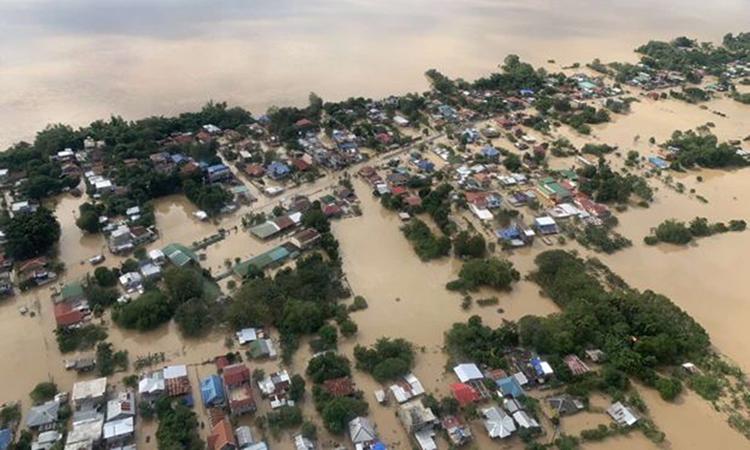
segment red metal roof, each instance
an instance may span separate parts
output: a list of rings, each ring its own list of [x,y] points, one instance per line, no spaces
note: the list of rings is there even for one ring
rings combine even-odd
[[[236,448],[237,444],[232,427],[231,422],[226,418],[224,418],[215,425],[212,429],[208,439],[208,446],[210,450],[224,450],[228,448]]]
[[[54,306],[54,313],[57,326],[61,327],[65,327],[73,325],[83,321],[85,314],[79,310],[74,309],[69,303],[60,303],[55,305]]]
[[[235,364],[233,365],[227,366],[223,369],[222,376],[225,385],[230,386],[237,386],[250,381],[250,372],[248,367],[243,364]]]
[[[354,392],[354,384],[351,378],[347,377],[343,377],[324,381],[324,389],[330,394],[337,397],[352,395]]]
[[[461,406],[465,406],[475,402],[480,399],[480,395],[475,388],[467,384],[463,383],[453,383],[450,387],[454,396]]]

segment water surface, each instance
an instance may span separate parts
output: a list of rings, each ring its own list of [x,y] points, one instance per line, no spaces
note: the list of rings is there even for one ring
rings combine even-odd
[[[493,69],[510,52],[539,64],[553,58],[562,63],[585,62],[600,55],[603,59],[632,58],[631,49],[651,38],[668,38],[685,33],[705,40],[719,40],[726,32],[743,30],[750,15],[750,3],[742,0],[697,1],[503,0],[248,0],[103,0],[0,0],[0,148],[20,139],[30,139],[36,130],[53,121],[81,125],[116,113],[133,119],[152,114],[168,114],[196,108],[209,99],[226,100],[258,112],[274,104],[300,104],[312,90],[331,100],[356,95],[375,96],[425,90],[424,70],[435,67],[453,76],[476,77]]]

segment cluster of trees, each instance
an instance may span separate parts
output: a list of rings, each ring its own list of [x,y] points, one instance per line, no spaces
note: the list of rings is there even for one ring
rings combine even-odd
[[[705,102],[711,99],[711,96],[709,92],[699,88],[695,87],[685,87],[680,91],[670,90],[669,93],[671,97],[690,103],[698,103]]]
[[[747,161],[741,156],[736,153],[736,148],[725,142],[719,143],[718,138],[710,132],[699,133],[693,130],[683,131],[676,130],[664,145],[680,149],[676,152],[673,164],[678,167],[691,168],[697,166],[709,168],[740,167],[748,165]]]
[[[664,242],[679,245],[685,245],[691,242],[695,238],[710,236],[719,233],[724,233],[730,231],[744,231],[747,226],[746,221],[737,219],[730,220],[728,224],[721,222],[713,223],[709,223],[706,217],[696,217],[688,223],[672,219],[666,220],[660,224],[654,229],[652,234],[644,238],[644,242],[649,245],[654,245],[660,242]]]
[[[605,109],[599,109],[589,106],[584,106],[584,107],[573,112],[560,117],[560,121],[570,126],[580,133],[587,135],[591,133],[591,129],[590,125],[605,123],[610,121],[610,117],[609,112]]]
[[[4,229],[7,241],[5,245],[5,251],[7,255],[15,259],[20,260],[31,258],[49,253],[60,238],[61,232],[61,227],[52,211],[44,207],[39,207],[34,213],[17,214],[4,225]]]
[[[532,65],[521,61],[517,55],[509,55],[504,59],[504,63],[501,68],[503,72],[491,74],[489,77],[478,79],[471,84],[471,87],[481,90],[487,90],[500,91],[508,94],[515,95],[519,90],[523,89],[540,90],[544,85],[544,80],[548,74],[542,69],[535,70]]]
[[[148,200],[182,191],[186,182],[192,179],[180,177],[177,172],[161,173],[154,170],[149,159],[149,155],[163,148],[161,141],[173,133],[192,132],[198,130],[202,125],[210,123],[222,128],[234,129],[254,121],[250,113],[241,108],[228,108],[226,103],[208,103],[198,112],[184,113],[174,117],[151,117],[136,121],[127,121],[117,116],[107,121],[99,120],[77,130],[65,125],[51,125],[38,133],[33,144],[23,142],[15,145],[2,154],[0,162],[13,172],[25,172],[27,180],[21,188],[22,193],[35,200],[59,193],[66,187],[76,187],[80,181],[77,177],[62,177],[59,161],[51,157],[64,148],[82,149],[84,139],[89,136],[98,141],[103,141],[107,149],[103,156],[105,164],[111,169],[110,175],[118,185],[127,188],[126,196],[105,195],[102,201],[108,215],[123,214],[126,209],[133,206],[143,206]],[[167,149],[171,152],[183,152],[209,164],[217,161],[215,144],[191,144]],[[226,200],[226,195],[218,195],[215,188],[206,188],[209,194],[202,194],[203,187],[193,190],[192,197],[202,202],[201,208],[216,211],[217,199]],[[97,229],[91,218],[91,212],[87,209],[85,219],[78,225],[88,231]],[[133,166],[125,165],[123,160],[136,159],[140,164]],[[151,215],[145,214],[143,221],[154,219]]]
[[[278,136],[282,143],[289,148],[294,149],[301,149],[297,140],[300,136],[300,133],[305,132],[318,127],[323,109],[323,102],[321,98],[312,92],[309,96],[309,103],[307,108],[287,107],[278,108],[274,106],[268,110],[267,115],[269,122],[269,130],[274,134]],[[310,124],[301,127],[296,124],[303,119],[309,120]]]
[[[58,388],[56,384],[52,382],[42,382],[37,384],[33,390],[31,391],[30,396],[34,404],[40,404],[44,403],[53,399],[58,392]]]
[[[72,188],[78,185],[81,180],[76,176],[62,176],[60,162],[51,157],[66,148],[80,148],[83,138],[69,126],[58,124],[48,126],[37,133],[33,144],[22,142],[15,144],[0,154],[0,164],[12,172],[24,173],[26,179],[20,187],[20,192],[30,198],[36,200],[40,200],[48,196],[59,194],[66,187]]]
[[[127,304],[116,307],[113,312],[112,317],[115,322],[121,327],[141,331],[151,330],[171,320],[174,310],[167,297],[159,289],[153,289],[147,291],[141,296]]]
[[[575,240],[585,247],[594,249],[596,251],[611,254],[617,251],[632,245],[632,241],[613,231],[607,226],[599,226],[588,224],[581,229],[575,232]]]
[[[227,316],[231,325],[238,329],[250,326],[274,326],[281,332],[284,355],[287,359],[298,346],[299,336],[316,333],[325,325],[328,320],[335,317],[343,322],[348,318],[345,306],[338,304],[338,300],[348,295],[341,282],[341,268],[335,261],[325,261],[321,254],[313,254],[298,260],[295,267],[282,269],[272,279],[260,276],[246,280],[235,296],[227,311]]]
[[[393,380],[406,375],[410,372],[414,364],[415,356],[413,345],[409,342],[401,338],[395,339],[385,338],[381,338],[370,348],[359,345],[355,346],[354,352],[354,356],[357,362],[357,368],[373,375],[374,378],[380,382],[385,382]]]
[[[735,60],[742,55],[741,45],[735,45],[738,41],[733,38],[726,40],[723,46],[715,46],[709,43],[701,43],[683,36],[675,39],[670,42],[658,41],[651,41],[635,50],[643,55],[640,61],[650,68],[658,70],[670,70],[683,73],[691,83],[697,83],[701,81],[701,77],[695,70],[707,68],[708,72],[714,75],[721,75],[724,65]]]
[[[201,440],[198,432],[199,426],[197,418],[194,412],[180,402],[173,402],[171,398],[165,397],[156,402],[156,412],[158,419],[158,428],[156,432],[156,436],[159,448],[164,449],[172,449],[201,450],[205,448],[205,443]]]
[[[459,258],[481,258],[485,256],[487,252],[486,242],[483,236],[477,233],[470,233],[467,231],[461,231],[453,238],[453,247],[455,256]]]
[[[92,349],[97,342],[105,340],[108,335],[106,329],[100,325],[88,324],[83,326],[75,328],[57,328],[55,331],[56,339],[61,353],[67,353],[82,350]]]
[[[216,321],[218,313],[212,309],[214,296],[209,289],[205,288],[204,284],[209,282],[198,269],[171,267],[164,272],[165,293],[155,287],[148,288],[145,293],[136,299],[124,305],[117,305],[112,314],[113,320],[122,327],[142,331],[154,329],[169,321],[174,317],[182,333],[188,336],[196,336],[202,334]]]
[[[331,232],[331,226],[330,221],[323,211],[319,201],[314,201],[309,209],[303,213],[301,220],[303,226],[309,228],[313,228],[321,234],[320,245],[333,263],[340,266],[341,262],[340,258],[339,245],[338,241]]]
[[[286,405],[268,413],[266,417],[266,421],[272,431],[277,432],[282,429],[287,429],[299,427],[303,422],[303,416],[302,411],[298,405],[289,406],[291,405]]]
[[[504,349],[511,348],[518,345],[518,339],[517,324],[509,322],[498,328],[494,329],[483,324],[480,316],[473,316],[465,323],[454,323],[449,331],[445,335],[445,342],[448,352],[454,359],[471,361],[496,368],[507,368],[507,363],[504,357]]]
[[[586,154],[590,154],[598,156],[603,156],[607,154],[611,153],[618,148],[615,146],[611,146],[607,144],[597,144],[587,143],[581,148],[581,152]]]
[[[367,414],[369,407],[366,401],[362,397],[362,392],[357,392],[352,396],[334,397],[324,390],[322,384],[328,380],[351,376],[351,370],[350,363],[347,358],[332,352],[328,352],[317,356],[310,360],[306,372],[307,376],[313,381],[313,396],[316,408],[323,420],[325,427],[334,434],[341,434],[346,431],[348,422],[359,416]]]
[[[496,329],[483,325],[480,317],[474,316],[466,323],[455,323],[445,336],[446,347],[455,360],[470,360],[493,367],[507,368],[504,352],[508,349],[521,345],[546,355],[560,377],[567,379],[569,374],[562,362],[564,355],[580,354],[587,348],[601,348],[608,356],[601,375],[592,375],[583,385],[612,386],[621,391],[627,389],[627,376],[637,377],[646,384],[658,389],[663,398],[670,400],[675,398],[682,389],[679,380],[658,375],[657,369],[707,355],[710,350],[710,341],[704,329],[667,298],[649,291],[639,292],[629,288],[609,289],[603,286],[588,264],[576,256],[561,250],[543,252],[536,259],[537,270],[530,276],[562,309],[561,313],[545,317],[525,316],[517,322],[507,322]]]
[[[481,259],[472,259],[465,262],[460,271],[458,279],[448,283],[446,287],[451,290],[472,291],[479,289],[481,287],[487,287],[500,290],[510,290],[513,283],[520,280],[520,273],[514,267],[510,261],[493,257]]]
[[[223,207],[232,199],[232,195],[220,185],[214,184],[207,184],[190,180],[186,180],[183,185],[184,192],[187,198],[199,208],[210,215],[217,215]]]
[[[455,226],[450,219],[450,196],[454,187],[448,184],[441,184],[431,190],[427,189],[420,191],[420,196],[422,200],[422,208],[432,217],[436,224],[444,234],[449,235],[455,230]]]
[[[411,242],[418,256],[425,261],[446,256],[449,254],[451,247],[451,241],[449,237],[445,236],[437,236],[430,230],[429,226],[419,219],[413,218],[411,221],[403,226],[402,230],[407,239]]]
[[[88,233],[95,233],[99,232],[101,228],[101,224],[98,218],[103,215],[105,211],[105,207],[102,203],[94,204],[85,202],[79,206],[79,216],[76,220],[76,225],[82,230]]]
[[[128,367],[128,350],[114,351],[111,343],[103,342],[97,345],[96,354],[96,367],[100,376],[107,376],[111,375],[116,371],[125,371]]]
[[[602,203],[627,203],[633,193],[647,202],[653,200],[653,191],[644,179],[638,176],[632,174],[622,175],[618,172],[614,171],[604,159],[601,157],[597,166],[587,166],[578,170],[578,174],[581,178],[579,185],[580,190],[590,196],[596,201]]]
[[[572,353],[579,353],[588,346],[602,348],[608,356],[608,364],[653,386],[659,378],[654,369],[706,355],[709,350],[710,342],[706,331],[686,313],[673,304],[668,298],[650,291],[640,292],[626,286],[619,289],[608,290],[591,271],[590,266],[583,260],[565,251],[550,251],[540,254],[535,261],[537,269],[530,277],[564,310],[560,314],[542,318],[530,316],[522,318],[517,325],[520,342],[544,353],[561,356]]]

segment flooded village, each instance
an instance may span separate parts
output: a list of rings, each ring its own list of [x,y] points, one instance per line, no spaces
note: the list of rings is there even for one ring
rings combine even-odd
[[[116,117],[79,128],[57,125],[41,130],[32,143],[17,143],[0,156],[4,208],[0,345],[0,448],[49,449],[249,449],[624,448],[746,448],[750,437],[750,359],[742,345],[748,311],[742,257],[750,244],[744,213],[750,210],[750,116],[746,99],[750,77],[750,34],[738,34],[709,47],[684,38],[641,46],[632,63],[601,61],[564,66],[551,60],[536,68],[511,54],[495,72],[472,81],[450,78],[433,69],[426,72],[429,89],[420,94],[329,102],[311,93],[308,106],[272,108],[262,115],[212,102],[199,112],[129,121]]]

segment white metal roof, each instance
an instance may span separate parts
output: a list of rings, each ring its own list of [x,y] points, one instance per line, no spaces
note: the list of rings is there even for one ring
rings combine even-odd
[[[107,385],[107,377],[103,377],[92,380],[78,382],[73,385],[72,394],[72,399],[74,402],[87,399],[88,398],[98,398],[103,396],[106,391]]]
[[[472,363],[464,363],[466,364],[461,364],[454,367],[454,372],[462,383],[473,380],[482,379],[484,377],[476,364]]]
[[[172,379],[186,377],[188,376],[187,367],[186,365],[175,365],[169,366],[164,368],[164,379]]]

